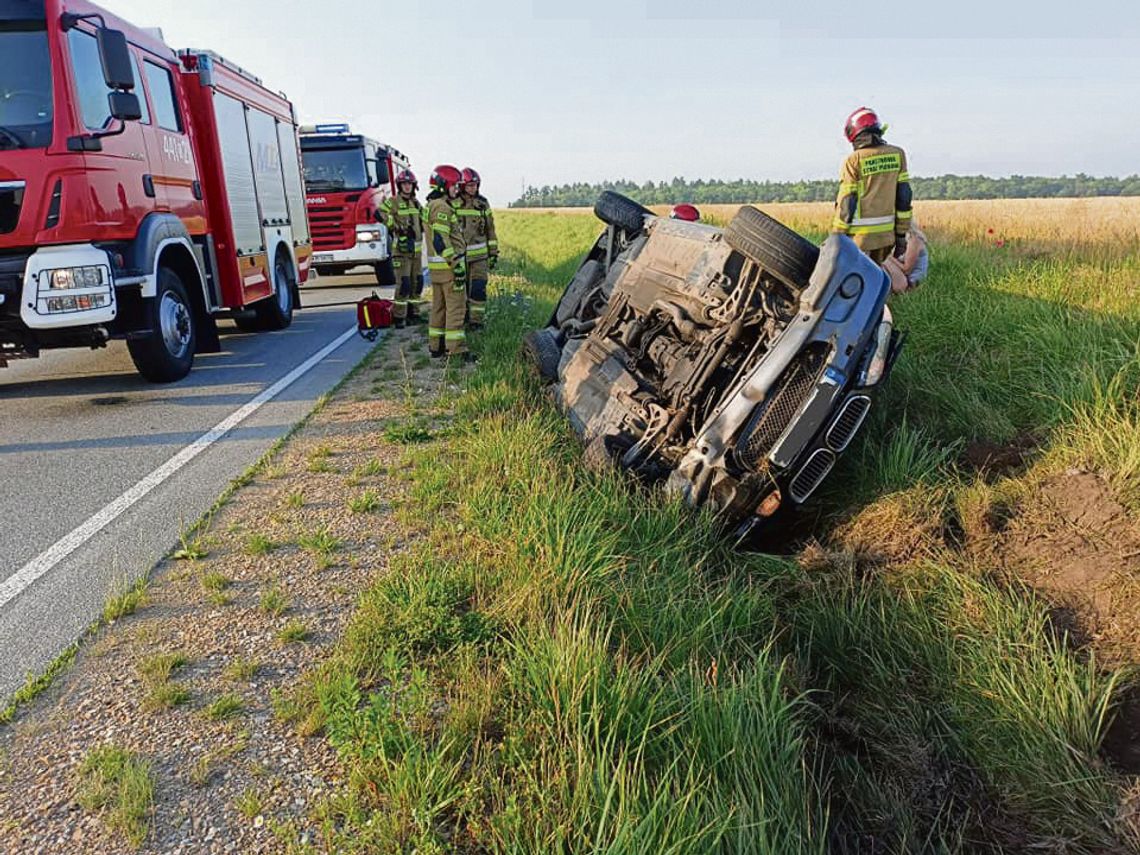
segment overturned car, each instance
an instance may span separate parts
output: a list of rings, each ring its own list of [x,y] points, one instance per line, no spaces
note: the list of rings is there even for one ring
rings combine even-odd
[[[607,227],[578,267],[546,328],[529,333],[523,346],[586,445],[586,460],[595,466],[611,462],[650,481],[663,481],[693,506],[712,506],[743,538],[781,510],[807,501],[827,476],[869,415],[874,388],[886,378],[902,346],[886,306],[889,277],[845,236],[833,235],[819,248],[755,208],[743,207],[726,228],[661,218],[626,197],[606,191],[594,211]]]

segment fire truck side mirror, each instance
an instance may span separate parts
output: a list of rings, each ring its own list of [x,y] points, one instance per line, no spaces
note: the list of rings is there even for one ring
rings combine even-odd
[[[98,46],[105,83],[109,89],[129,92],[135,88],[135,81],[131,56],[126,36],[122,31],[99,27],[96,31]]]
[[[139,98],[134,92],[113,91],[108,93],[109,113],[115,119],[122,121],[136,121],[142,118],[141,104]]]

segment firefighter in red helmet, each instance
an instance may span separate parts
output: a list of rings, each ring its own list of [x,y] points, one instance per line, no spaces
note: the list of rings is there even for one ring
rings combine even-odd
[[[700,220],[700,212],[696,207],[690,204],[678,204],[673,207],[670,214],[670,219],[678,219],[691,222],[696,222]]]
[[[467,245],[470,326],[473,330],[481,328],[484,320],[489,272],[497,263],[498,247],[493,215],[488,200],[481,195],[481,177],[475,169],[468,167],[462,170],[462,203],[458,211],[465,240]]]
[[[398,328],[417,320],[418,306],[415,281],[420,279],[422,291],[422,252],[423,218],[422,206],[415,194],[418,187],[416,176],[406,167],[398,173],[395,179],[397,194],[385,200],[381,207],[381,212],[390,234],[393,238],[393,265],[396,281],[396,291],[393,309],[394,325]]]
[[[458,169],[450,165],[441,165],[436,167],[431,176],[431,191],[428,196],[428,235],[429,271],[432,287],[432,304],[428,335],[429,351],[434,358],[448,354],[460,356],[467,362],[471,359],[466,346],[465,319],[467,310],[465,246],[457,212],[462,175]]]
[[[893,253],[899,258],[905,254],[907,237],[912,215],[912,197],[905,152],[901,148],[886,143],[883,138],[886,128],[874,111],[866,107],[860,107],[849,116],[845,125],[845,136],[854,149],[843,165],[832,231],[850,235],[864,252],[880,264]]]

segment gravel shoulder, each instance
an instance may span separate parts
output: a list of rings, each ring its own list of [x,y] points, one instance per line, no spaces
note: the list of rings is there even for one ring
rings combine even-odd
[[[305,671],[317,665],[341,632],[359,595],[407,543],[397,541],[393,519],[407,498],[408,474],[416,450],[415,437],[391,428],[407,421],[410,406],[429,414],[434,401],[451,393],[457,372],[427,360],[422,327],[392,332],[351,378],[213,516],[197,535],[187,539],[153,572],[143,605],[84,640],[74,665],[0,732],[0,850],[26,853],[141,852],[263,853],[316,841],[312,809],[343,783],[337,758],[324,739],[306,739],[280,720],[280,708]],[[136,849],[110,819],[112,808],[84,809],[81,764],[100,745],[124,749],[148,767],[154,791],[142,845]]]

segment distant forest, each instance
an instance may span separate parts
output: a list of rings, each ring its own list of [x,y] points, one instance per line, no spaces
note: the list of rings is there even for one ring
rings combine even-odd
[[[788,202],[834,201],[838,185],[837,180],[804,180],[793,182],[754,181],[741,179],[726,181],[697,179],[691,182],[679,177],[669,181],[637,183],[625,180],[597,184],[577,183],[558,186],[528,187],[520,198],[511,203],[510,207],[571,207],[592,206],[603,189],[615,190],[644,204]],[[1112,196],[1140,196],[1140,175],[1118,178],[1083,175],[1054,177],[1018,176],[1000,177],[948,175],[932,177],[912,177],[911,181],[916,199],[981,199]]]

